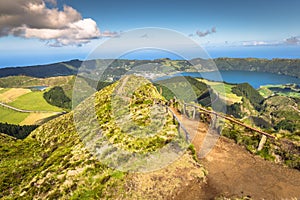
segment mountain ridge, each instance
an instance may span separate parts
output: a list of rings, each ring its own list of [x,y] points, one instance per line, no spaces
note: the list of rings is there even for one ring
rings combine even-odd
[[[129,67],[130,69],[140,64],[153,63],[158,63],[163,64],[170,63],[174,67],[180,69],[179,71],[187,71],[191,69],[191,63],[194,65],[200,64],[204,65],[203,70],[207,70],[205,67],[208,61],[214,61],[214,62],[219,70],[239,70],[250,71],[267,72],[279,74],[287,75],[300,78],[300,59],[278,59],[280,58],[269,60],[265,59],[251,58],[219,58],[207,60],[203,59],[196,58],[189,61],[183,60],[158,59],[154,60],[137,60],[115,59],[116,60],[108,59],[103,59],[83,61],[78,60],[78,59],[49,64],[32,66],[16,67],[9,67],[0,69],[0,77],[23,75],[41,78],[56,76],[61,76],[76,75],[82,63],[96,66],[97,61],[100,61],[105,64],[112,62],[110,67],[111,69],[117,67],[120,69],[127,71]]]

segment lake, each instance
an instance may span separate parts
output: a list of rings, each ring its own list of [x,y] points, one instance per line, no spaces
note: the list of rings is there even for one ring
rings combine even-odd
[[[293,77],[284,75],[280,75],[271,73],[263,72],[241,71],[234,70],[232,71],[224,71],[204,72],[200,73],[194,72],[185,72],[177,74],[171,75],[174,76],[187,76],[204,78],[209,80],[216,81],[224,81],[230,83],[243,83],[247,82],[255,88],[259,88],[260,86],[272,84],[272,85],[283,84],[294,83],[300,85],[300,79],[298,78]]]
[[[31,87],[27,87],[29,88],[27,89],[36,90],[42,91],[48,88],[48,86],[35,86]]]

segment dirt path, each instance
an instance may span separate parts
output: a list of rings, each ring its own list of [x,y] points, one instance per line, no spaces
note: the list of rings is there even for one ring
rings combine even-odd
[[[46,113],[61,114],[65,112],[59,112],[45,111],[41,111],[25,110],[17,108],[14,107],[0,102],[0,106],[5,107],[12,110],[19,112],[26,113]]]
[[[280,165],[264,160],[260,157],[253,155],[246,151],[243,147],[236,144],[233,141],[223,137],[220,137],[211,152],[204,158],[200,160],[208,171],[208,181],[206,185],[201,185],[191,182],[187,184],[187,185],[177,197],[176,199],[180,200],[185,199],[190,200],[201,199],[213,199],[217,196],[236,197],[243,197],[248,196],[254,199],[300,199],[300,172],[296,170],[290,169]],[[193,142],[198,152],[208,129],[205,124],[190,120],[182,116],[177,113],[177,117],[181,120],[182,123],[194,138]]]

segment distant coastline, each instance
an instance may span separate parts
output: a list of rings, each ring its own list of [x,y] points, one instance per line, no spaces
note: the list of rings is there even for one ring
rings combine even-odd
[[[210,71],[216,67],[208,66],[215,64],[219,70],[226,71],[245,71],[266,72],[275,74],[284,75],[300,78],[300,59],[274,59],[270,60],[266,59],[248,58],[221,58],[213,59],[214,63],[204,59],[197,58],[189,61],[183,60],[173,60],[166,58],[165,59],[147,60],[132,60],[120,59],[114,60],[114,64],[110,68],[117,68],[117,75],[116,73],[112,75],[117,77],[127,71],[131,70],[140,65],[155,63],[161,65],[171,65],[177,72],[195,72],[195,68],[190,64],[201,66],[201,72]],[[0,69],[0,77],[23,75],[40,78],[59,76],[63,76],[76,75],[83,61],[79,60],[70,60],[72,61],[60,62],[51,64],[31,66],[4,68]],[[110,59],[98,59],[97,63],[103,63],[104,66]],[[95,60],[90,60],[86,62],[90,65],[97,65]]]

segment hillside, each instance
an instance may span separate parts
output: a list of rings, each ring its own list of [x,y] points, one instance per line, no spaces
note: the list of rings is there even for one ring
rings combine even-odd
[[[64,76],[73,75],[77,73],[77,69],[81,66],[82,61],[76,60],[70,60],[72,61],[43,65],[32,66],[24,67],[13,67],[0,69],[0,77],[6,77],[11,76],[22,75],[41,78],[59,76]]]
[[[163,114],[163,120],[165,124],[157,134],[148,136],[144,139],[137,137],[140,133],[139,129],[151,130],[156,127],[151,123],[160,123],[149,119],[152,114],[156,115],[165,111],[156,106],[154,112],[149,113],[154,99],[164,101],[154,86],[147,82],[134,93],[130,104],[122,110],[121,107],[114,107],[116,112],[113,112],[112,102],[116,103],[128,100],[121,95],[126,95],[134,83],[144,81],[136,77],[131,76],[113,84],[96,93],[95,95],[79,105],[78,109],[51,121],[41,126],[34,131],[24,140],[17,140],[5,135],[0,134],[1,143],[0,148],[0,198],[7,199],[59,199],[154,199],[161,199],[172,198],[185,185],[187,180],[203,184],[206,174],[205,169],[193,159],[192,151],[187,151],[164,167],[147,173],[130,173],[111,167],[115,163],[124,164],[124,159],[130,155],[141,158],[151,159],[161,147],[170,143],[175,152],[182,148],[186,148],[185,143],[181,141],[171,117]],[[77,116],[76,112],[80,113],[84,120],[94,123],[100,127],[105,137],[99,137],[94,131],[99,129],[87,129],[86,124],[74,124]],[[86,117],[82,111],[88,111],[95,108],[96,112],[96,122],[91,118]],[[127,116],[128,111],[134,122],[129,124],[121,121],[121,115]],[[109,162],[110,156],[122,158],[123,154],[118,154],[118,150],[130,152],[122,159]],[[106,151],[93,151],[103,147],[104,142],[115,148]],[[75,130],[81,127],[84,130],[90,130],[83,135]],[[140,160],[136,166],[154,166],[144,163]],[[88,108],[89,103],[93,103],[94,107]],[[116,121],[121,128],[117,129]],[[99,159],[100,155],[104,159]]]
[[[104,78],[118,78],[123,74],[132,69],[138,66],[155,63],[157,72],[163,72],[167,74],[168,70],[160,68],[161,65],[181,72],[194,72],[195,69],[192,64],[197,66],[201,71],[209,71],[214,68],[211,61],[199,58],[188,61],[184,60],[173,60],[167,59],[145,60],[132,60],[118,59],[114,60],[108,59],[91,60],[87,61],[74,60],[52,64],[22,67],[13,67],[0,69],[0,77],[16,76],[21,75],[40,78],[59,76],[63,76],[76,75],[81,65],[104,67],[109,66],[104,73]],[[213,60],[219,70],[236,70],[251,71],[268,72],[278,74],[283,74],[300,78],[300,59],[271,59],[273,60],[250,58],[217,58]],[[0,82],[0,88],[1,86],[1,80]]]
[[[296,77],[300,78],[300,59],[275,59],[269,60],[265,59],[249,58],[218,58],[214,60],[219,70],[236,70],[251,71],[268,72],[278,74],[282,74]]]

